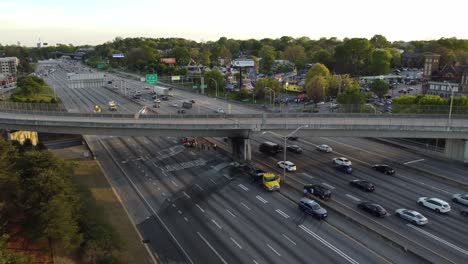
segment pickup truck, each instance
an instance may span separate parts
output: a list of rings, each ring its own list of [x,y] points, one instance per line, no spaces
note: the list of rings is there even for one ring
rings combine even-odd
[[[252,182],[260,182],[263,188],[269,191],[276,191],[280,189],[280,180],[279,176],[272,173],[266,172],[260,169],[253,166],[246,166],[245,165],[244,170],[250,175]]]

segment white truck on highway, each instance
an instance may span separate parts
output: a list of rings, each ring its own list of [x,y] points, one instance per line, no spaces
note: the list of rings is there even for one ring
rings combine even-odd
[[[153,89],[153,93],[156,95],[161,96],[168,96],[169,94],[169,88],[155,86]]]
[[[116,101],[109,101],[108,106],[109,104],[109,110],[112,111],[117,111],[117,106],[115,102]]]

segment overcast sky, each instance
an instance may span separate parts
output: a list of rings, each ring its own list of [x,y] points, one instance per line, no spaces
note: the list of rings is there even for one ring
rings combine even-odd
[[[0,44],[15,44],[19,41],[21,45],[32,46],[40,39],[52,46],[56,43],[89,44],[98,44],[113,40],[116,36],[127,37],[181,37],[199,41],[216,40],[223,36],[236,39],[263,38],[277,38],[283,36],[301,37],[306,36],[312,39],[323,37],[364,37],[369,38],[376,34],[382,34],[392,41],[399,40],[428,40],[446,37],[468,38],[468,0],[462,0],[314,0],[235,0],[231,1],[219,0],[135,0],[131,1],[117,0],[81,0],[77,1],[59,0],[0,0]]]

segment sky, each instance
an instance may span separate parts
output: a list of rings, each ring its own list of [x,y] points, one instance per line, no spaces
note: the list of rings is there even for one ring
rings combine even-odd
[[[148,37],[159,38],[180,37],[197,41],[211,41],[224,37],[238,39],[247,39],[278,38],[282,36],[300,37],[304,36],[314,39],[325,37],[349,38],[356,37],[370,38],[377,33],[392,41],[403,40],[430,40],[445,37],[454,37],[468,39],[468,0],[348,0],[236,0],[232,1],[220,0],[135,0],[131,1],[117,0],[81,0],[77,1],[61,0],[0,0],[0,44],[15,44],[19,42],[24,46],[34,46],[40,40],[54,46],[57,43],[80,45],[88,44],[92,45],[101,44],[119,37]]]

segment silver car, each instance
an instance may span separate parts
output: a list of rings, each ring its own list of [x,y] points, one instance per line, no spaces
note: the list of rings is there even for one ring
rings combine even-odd
[[[395,212],[396,216],[397,216],[406,220],[416,225],[421,225],[419,226],[425,225],[428,223],[428,219],[418,212],[412,210],[404,209],[397,209]]]
[[[319,145],[315,148],[317,148],[317,150],[324,152],[328,152],[326,153],[332,152],[332,148],[330,146],[323,144],[321,145]]]
[[[468,205],[468,194],[454,194],[452,197],[452,201],[457,202],[464,205]]]

